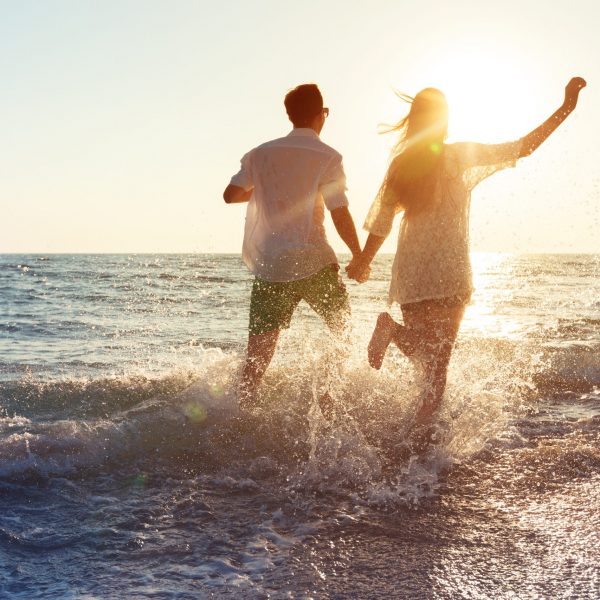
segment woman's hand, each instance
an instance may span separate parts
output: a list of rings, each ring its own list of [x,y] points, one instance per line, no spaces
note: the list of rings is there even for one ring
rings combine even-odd
[[[369,278],[371,269],[364,259],[362,254],[360,255],[354,255],[350,263],[345,268],[347,274],[349,278],[355,280],[359,283],[365,283]]]
[[[572,112],[576,106],[581,89],[586,86],[586,81],[580,77],[576,77],[571,79],[565,88],[565,98],[563,104],[545,121],[539,126],[521,139],[521,150],[519,154],[520,158],[528,156],[542,144]]]
[[[565,88],[565,95],[564,106],[570,110],[574,109],[576,105],[578,100],[578,96],[581,90],[586,86],[586,82],[583,78],[579,77],[573,77],[570,81]]]

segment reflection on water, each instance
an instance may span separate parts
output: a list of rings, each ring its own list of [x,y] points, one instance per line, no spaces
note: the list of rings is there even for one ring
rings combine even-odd
[[[238,413],[235,392],[246,336],[250,278],[238,256],[65,256],[33,257],[0,256],[0,470],[0,598],[424,598],[598,598],[600,587],[600,260],[593,256],[525,256],[482,254],[473,256],[475,288],[450,367],[449,383],[434,445],[418,449],[408,432],[419,398],[419,372],[395,349],[391,349],[380,372],[367,367],[365,350],[376,316],[385,306],[392,257],[378,257],[369,284],[349,283],[354,323],[353,344],[338,376],[329,368],[335,345],[310,309],[301,305],[265,379],[261,407],[252,415]],[[324,422],[316,405],[319,388],[327,381],[337,404],[337,419]]]

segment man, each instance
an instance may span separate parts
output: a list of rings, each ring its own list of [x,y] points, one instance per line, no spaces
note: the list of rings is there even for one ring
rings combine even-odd
[[[280,331],[289,326],[292,315],[302,298],[316,311],[334,333],[341,335],[347,327],[350,314],[347,292],[338,272],[339,267],[335,253],[327,242],[324,226],[324,206],[330,211],[336,230],[355,258],[361,251],[354,223],[348,209],[346,182],[341,155],[321,141],[319,136],[329,112],[323,105],[322,96],[316,84],[303,84],[290,91],[285,97],[284,104],[294,129],[286,136],[267,142],[248,152],[241,160],[241,168],[224,191],[225,203],[248,202],[243,249],[243,259],[255,277],[251,295],[248,350],[239,388],[240,408],[249,408],[255,405],[257,389],[274,353]]]

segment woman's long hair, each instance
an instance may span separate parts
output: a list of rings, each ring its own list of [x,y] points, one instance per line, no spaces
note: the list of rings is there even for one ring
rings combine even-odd
[[[387,128],[384,132],[399,132],[399,138],[392,152],[392,159],[379,193],[380,202],[393,205],[396,213],[404,209],[407,218],[430,207],[435,197],[435,190],[441,168],[444,141],[447,135],[448,121],[448,108],[444,94],[436,88],[426,88],[418,93],[414,98],[405,95],[397,94],[411,105],[409,113],[395,125]]]

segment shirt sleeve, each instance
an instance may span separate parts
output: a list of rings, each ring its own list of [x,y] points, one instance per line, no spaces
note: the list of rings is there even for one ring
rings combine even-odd
[[[251,165],[251,152],[247,152],[241,159],[241,166],[239,172],[232,177],[229,184],[242,188],[246,191],[248,191],[254,187]]]
[[[343,167],[341,155],[335,155],[330,161],[325,170],[319,182],[319,192],[322,194],[326,207],[331,211],[337,208],[348,206],[349,204],[346,194],[346,176]]]
[[[384,238],[388,236],[392,228],[394,219],[396,212],[392,205],[380,202],[379,195],[372,204],[365,221],[363,228],[371,234]]]
[[[367,215],[363,228],[374,235],[381,237],[387,237],[391,231],[393,224],[394,217],[400,209],[399,203],[395,201],[396,192],[393,185],[391,185],[391,178],[390,174],[393,170],[394,161],[392,163],[385,174],[384,179]]]
[[[468,190],[472,190],[479,183],[494,173],[505,168],[514,167],[520,155],[522,144],[521,140],[500,144],[461,143],[453,144],[454,150],[457,154],[459,163],[463,171],[463,179]]]

